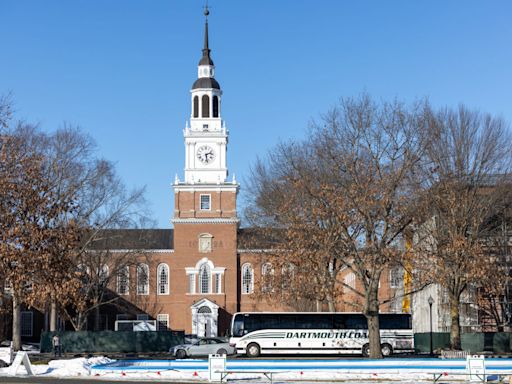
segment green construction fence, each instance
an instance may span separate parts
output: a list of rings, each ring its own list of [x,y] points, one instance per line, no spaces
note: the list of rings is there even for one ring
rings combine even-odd
[[[472,353],[476,353],[491,352],[497,354],[507,354],[512,352],[512,333],[502,333],[486,332],[484,333],[461,333],[461,348],[465,351]],[[430,353],[430,332],[414,334],[415,348],[416,353]],[[432,335],[433,350],[450,349],[450,332],[442,333],[434,332]]]
[[[139,332],[127,331],[67,331],[65,332],[58,332],[60,339],[63,353],[135,353],[168,352],[170,347],[184,343],[184,331],[141,331]],[[52,338],[55,332],[42,332],[40,347],[42,353],[52,352]]]

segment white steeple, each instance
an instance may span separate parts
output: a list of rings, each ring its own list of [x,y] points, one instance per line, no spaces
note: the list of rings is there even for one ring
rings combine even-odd
[[[222,92],[219,84],[214,77],[214,64],[210,56],[208,33],[208,17],[210,11],[206,8],[204,13],[206,17],[204,33],[204,46],[202,52],[202,57],[198,65],[198,78],[194,83],[191,90],[191,110],[190,125],[186,124],[184,132],[186,150],[185,169],[185,183],[192,183],[200,184],[204,183],[213,184],[223,183],[227,181],[226,149],[228,138],[228,132],[221,118],[221,100]]]

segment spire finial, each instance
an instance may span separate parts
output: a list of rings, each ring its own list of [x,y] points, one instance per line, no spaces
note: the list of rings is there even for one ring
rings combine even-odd
[[[209,14],[208,1],[206,1],[205,4],[204,8],[204,12],[203,12],[205,16],[206,20],[207,23],[207,19]]]
[[[213,62],[210,57],[209,41],[208,36],[208,20],[209,12],[208,3],[206,0],[203,13],[205,17],[204,41],[203,54],[201,59],[199,65],[213,65]]]

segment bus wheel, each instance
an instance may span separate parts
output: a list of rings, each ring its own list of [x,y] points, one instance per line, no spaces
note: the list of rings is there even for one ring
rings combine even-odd
[[[258,357],[260,354],[260,347],[258,344],[254,343],[250,343],[246,348],[246,353],[248,357]]]
[[[393,352],[392,348],[393,347],[389,344],[386,343],[381,345],[381,352],[384,357],[391,356]]]
[[[362,349],[362,353],[364,357],[369,357],[369,344],[365,344]]]

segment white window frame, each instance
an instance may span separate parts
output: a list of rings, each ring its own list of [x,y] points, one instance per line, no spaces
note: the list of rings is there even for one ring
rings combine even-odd
[[[21,336],[24,337],[32,337],[33,335],[33,312],[31,311],[21,311],[20,324],[20,328]],[[25,326],[28,325],[28,327]]]
[[[129,291],[130,291],[129,287],[130,277],[130,271],[129,266],[125,266],[120,269],[117,275],[117,282],[116,290],[119,295],[129,295]],[[125,283],[126,285],[124,293],[121,289],[122,287],[122,283],[121,279],[126,276],[126,280]]]
[[[170,270],[168,265],[164,263],[162,263],[158,265],[157,270],[157,295],[168,295],[170,290],[169,291],[170,281]],[[166,275],[166,280],[165,284],[162,284],[161,274],[165,271]]]
[[[262,292],[272,292],[274,289],[273,285],[274,283],[274,277],[275,271],[273,266],[271,262],[266,262],[262,265],[261,269],[262,283]]]
[[[188,277],[188,286],[189,286],[187,295],[201,295],[210,294],[208,295],[222,294],[223,286],[223,281],[222,281],[226,268],[222,267],[216,267],[207,257],[203,257],[202,259],[198,261],[194,267],[186,267],[185,272]],[[209,279],[210,279],[208,292],[201,292],[200,273],[201,269],[204,265],[208,265],[210,274]],[[219,276],[219,287],[216,286],[216,277],[217,273]]]
[[[200,194],[199,201],[199,205],[200,211],[211,211],[211,194]],[[208,199],[208,208],[203,208],[203,197],[207,197]]]
[[[241,276],[242,294],[252,294],[254,291],[254,271],[252,265],[249,263],[244,263],[241,269]],[[249,274],[249,281],[246,281],[246,275],[247,271]]]
[[[282,279],[281,284],[281,288],[284,289],[289,289],[295,277],[295,272],[296,268],[294,264],[292,263],[288,263],[284,265],[283,264],[281,271],[281,277]]]
[[[108,265],[104,264],[102,264],[98,272],[98,279],[100,283],[103,283],[108,282],[109,274],[109,269]]]
[[[149,295],[149,266],[146,264],[142,263],[137,265],[136,272],[137,276],[137,295]],[[146,274],[146,281],[144,285],[145,286],[141,286],[140,277],[140,272],[142,268],[143,268]]]
[[[214,293],[218,294],[222,294],[222,274],[219,273],[215,273],[214,276]]]
[[[356,287],[355,273],[353,272],[348,272],[343,279],[344,285],[345,283],[344,289],[343,289],[345,293],[354,293],[354,291]],[[352,289],[348,288],[351,287]],[[348,285],[349,287],[346,286]]]
[[[392,267],[389,271],[389,287],[392,288],[396,289],[397,288],[401,288],[401,287],[403,283],[403,269],[399,266],[394,266],[396,267]]]
[[[157,331],[165,331],[170,329],[169,326],[169,314],[157,314]]]
[[[191,294],[195,294],[196,292],[196,274],[194,273],[190,273],[188,274],[189,280],[189,293]]]

